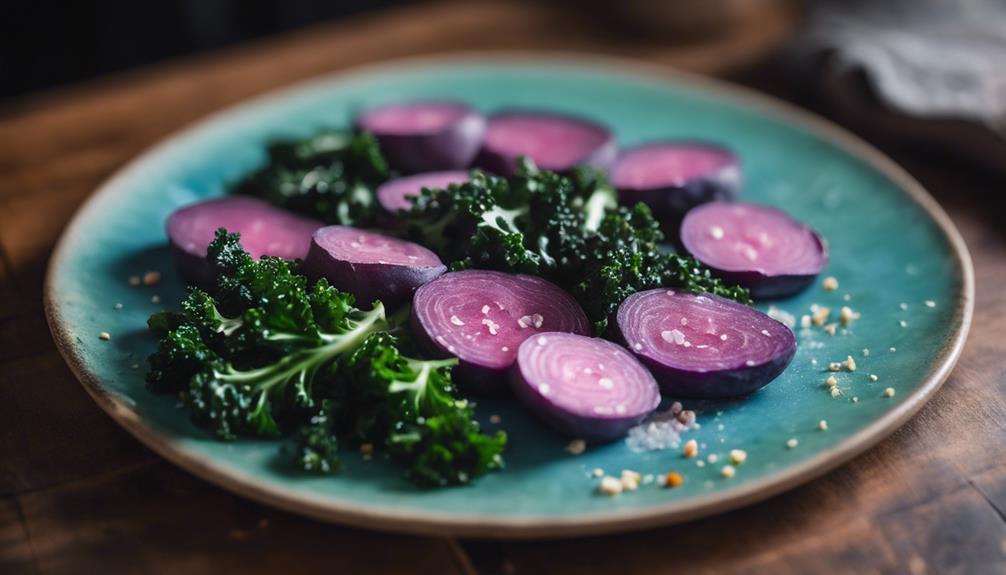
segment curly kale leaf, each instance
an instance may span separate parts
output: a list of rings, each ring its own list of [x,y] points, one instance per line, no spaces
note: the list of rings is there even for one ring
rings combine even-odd
[[[450,379],[450,369],[458,360],[422,360],[405,357],[400,353],[398,340],[388,332],[370,335],[362,345],[339,363],[339,379],[345,383],[334,391],[328,416],[338,434],[354,444],[370,443],[384,447],[391,456],[405,467],[408,478],[421,485],[434,486],[466,484],[475,478],[503,466],[501,454],[507,438],[501,431],[491,436],[483,434],[474,418],[473,405],[459,397]]]
[[[339,470],[338,448],[341,443],[379,445],[404,465],[408,477],[423,485],[457,485],[502,465],[503,435],[484,436],[473,418],[472,407],[458,397],[450,379],[450,368],[456,361],[415,360],[401,355],[401,343],[387,331],[392,328],[379,301],[368,312],[355,308],[352,295],[335,290],[323,279],[311,286],[291,262],[265,257],[256,262],[240,247],[238,235],[219,230],[207,253],[218,281],[212,294],[191,287],[179,311],[156,314],[147,323],[161,337],[157,352],[150,356],[147,380],[152,391],[180,393],[194,420],[225,440],[240,436],[275,437],[294,431],[297,466],[316,473],[334,473]]]
[[[406,218],[410,235],[436,252],[456,270],[478,267],[534,274],[551,280],[577,296],[599,333],[604,331],[609,317],[627,296],[644,289],[671,287],[708,292],[748,303],[747,291],[726,285],[691,258],[665,251],[659,247],[664,238],[658,223],[644,203],[630,208],[616,206],[614,191],[601,171],[579,167],[568,178],[548,171],[539,171],[526,159],[510,181],[475,171],[466,184],[453,185],[444,190],[423,190]]]
[[[237,184],[236,189],[238,193],[260,197],[272,203],[328,223],[365,226],[372,223],[377,209],[373,189],[389,177],[389,168],[379,149],[376,139],[371,134],[334,131],[324,131],[306,139],[277,141],[270,144],[268,150],[269,161],[266,165]]]
[[[317,410],[318,381],[330,378],[333,361],[356,348],[370,334],[385,328],[384,310],[380,303],[366,313],[353,307],[353,296],[339,292],[321,280],[308,290],[306,278],[294,273],[294,265],[279,258],[265,257],[256,262],[240,248],[239,237],[220,230],[209,248],[209,257],[219,280],[215,296],[191,287],[178,315],[152,317],[151,326],[168,330],[162,337],[158,351],[150,357],[149,385],[153,390],[183,392],[194,419],[226,439],[240,435],[275,436],[283,432],[283,422]]]

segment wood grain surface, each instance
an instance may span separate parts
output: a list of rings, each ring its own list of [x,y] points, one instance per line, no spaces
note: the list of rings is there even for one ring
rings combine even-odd
[[[258,572],[415,573],[623,573],[675,571],[693,573],[1006,573],[1006,228],[1003,224],[1003,183],[916,151],[889,150],[939,199],[962,231],[975,259],[977,310],[969,342],[950,380],[920,414],[879,446],[819,480],[750,508],[671,528],[608,537],[546,542],[491,542],[387,535],[319,523],[253,504],[200,481],[156,457],[115,425],[89,398],[55,351],[42,315],[41,286],[48,255],[74,210],[112,172],[161,138],[208,113],[258,93],[314,75],[396,57],[470,49],[589,50],[625,55],[714,74],[752,61],[792,26],[792,12],[777,7],[711,40],[669,46],[594,33],[589,26],[566,26],[563,12],[534,4],[468,2],[423,4],[382,12],[211,55],[164,64],[108,79],[0,105],[0,573],[152,572],[179,573]]]

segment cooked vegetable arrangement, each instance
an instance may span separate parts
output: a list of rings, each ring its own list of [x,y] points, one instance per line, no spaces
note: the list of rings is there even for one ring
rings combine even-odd
[[[543,169],[563,173],[567,172],[578,166],[591,166],[607,170],[617,155],[617,145],[613,136],[607,128],[590,120],[551,113],[523,110],[501,112],[489,118],[485,139],[477,160],[478,167],[503,176],[513,175],[519,169],[519,159],[524,156]]]
[[[526,406],[559,431],[572,437],[595,441],[609,441],[622,436],[631,428],[656,409],[660,401],[658,386],[650,372],[622,347],[607,340],[560,332],[545,332],[529,338],[520,345],[515,368],[512,372],[512,385],[516,395]]]
[[[655,289],[628,296],[618,310],[617,325],[620,338],[650,369],[666,394],[683,397],[721,398],[748,394],[766,385],[783,371],[792,359],[796,350],[796,340],[792,331],[783,324],[752,308],[709,294],[697,294],[664,289]]]
[[[265,165],[233,185],[234,196],[184,207],[170,216],[167,228],[183,279],[192,284],[179,312],[155,313],[148,325],[161,339],[146,377],[151,391],[178,394],[196,422],[222,439],[283,436],[290,466],[321,474],[338,473],[347,449],[383,454],[402,465],[406,477],[421,486],[461,485],[503,466],[504,432],[483,433],[466,393],[512,394],[549,427],[574,439],[573,446],[617,440],[650,416],[664,397],[722,398],[750,394],[779,376],[794,356],[797,342],[790,328],[747,305],[752,297],[775,297],[801,290],[827,265],[825,242],[812,230],[773,208],[732,202],[740,192],[740,167],[734,154],[718,145],[666,140],[629,149],[616,159],[617,145],[610,129],[590,120],[531,110],[496,113],[488,119],[464,103],[430,101],[387,105],[362,112],[353,131],[322,131],[308,138],[273,142]],[[679,230],[687,256],[668,247],[663,230]]]
[[[618,190],[620,201],[629,206],[641,201],[649,206],[657,218],[666,223],[666,229],[674,229],[689,210],[704,203],[716,200],[734,200],[740,195],[741,173],[739,161],[733,153],[723,147],[701,142],[670,140],[650,143],[622,152],[611,171],[611,182]]]
[[[242,235],[244,249],[254,258],[269,255],[289,260],[305,258],[310,247],[312,234],[323,225],[320,221],[299,216],[273,206],[264,200],[242,197],[229,197],[201,202],[183,208],[173,213],[166,222],[166,229],[179,272],[187,282],[202,286],[212,286],[214,282],[211,263],[207,259],[207,250],[218,229],[224,228]]]
[[[484,391],[498,391],[505,386],[505,375],[516,357],[518,348],[524,340],[542,331],[558,331],[586,334],[590,329],[587,319],[576,300],[553,284],[536,276],[480,270],[450,272],[419,288],[413,301],[411,321],[414,331],[422,346],[434,356],[460,358],[458,375],[474,388]]]
[[[681,227],[681,242],[685,249],[726,281],[747,287],[754,298],[770,298],[791,295],[808,287],[826,266],[828,260],[826,244],[815,231],[775,208],[747,203],[714,202],[695,209],[688,213]]]
[[[484,117],[464,103],[440,101],[394,104],[367,110],[357,119],[357,129],[374,134],[391,166],[405,173],[413,173],[462,169],[468,167],[478,152],[486,131],[486,121]]]
[[[240,245],[238,236],[220,231],[209,248],[209,259],[218,280],[213,294],[192,287],[179,312],[152,315],[149,326],[163,338],[156,353],[149,358],[148,384],[153,391],[180,393],[196,421],[226,440],[239,436],[276,437],[296,431],[299,441],[295,463],[308,470],[327,472],[337,469],[336,444],[381,446],[404,466],[409,477],[422,484],[440,485],[464,483],[501,465],[505,435],[483,436],[474,420],[471,405],[456,394],[449,375],[453,360],[423,360],[402,356],[398,339],[390,334],[384,307],[379,301],[368,312],[355,308],[353,296],[334,289],[322,278],[309,287],[306,277],[296,273],[297,263],[266,256],[256,262]]]
[[[389,306],[397,306],[410,300],[413,293],[417,288],[444,273],[447,269],[436,254],[424,247],[414,243],[382,234],[345,226],[326,226],[314,232],[304,267],[309,276],[326,278],[333,287],[352,294],[361,302],[380,301]]]

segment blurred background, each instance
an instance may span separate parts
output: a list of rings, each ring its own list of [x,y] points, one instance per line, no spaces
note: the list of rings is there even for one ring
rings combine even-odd
[[[956,157],[969,166],[1001,176],[1006,175],[1006,0],[608,0],[466,0],[144,0],[31,0],[6,3],[0,25],[0,104],[14,105],[34,95],[188,59],[211,57],[246,45],[265,47],[295,35],[337,35],[361,29],[380,19],[397,24],[404,34],[373,50],[361,43],[357,62],[413,55],[412,46],[423,45],[423,52],[508,49],[539,49],[596,52],[641,58],[750,84],[829,116],[875,141]]]

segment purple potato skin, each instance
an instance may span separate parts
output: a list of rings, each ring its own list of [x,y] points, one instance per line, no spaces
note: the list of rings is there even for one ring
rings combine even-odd
[[[681,221],[689,210],[699,205],[713,201],[734,201],[740,196],[743,180],[739,162],[733,153],[718,145],[696,141],[692,142],[684,141],[679,144],[713,149],[727,153],[735,159],[732,163],[703,177],[693,179],[681,186],[651,187],[617,187],[620,204],[631,206],[639,202],[647,204],[657,219],[661,222],[666,233],[672,238],[676,237]],[[623,153],[632,153],[631,149]]]
[[[714,275],[721,278],[728,284],[739,285],[748,289],[752,298],[758,301],[782,298],[794,295],[810,287],[818,276],[825,268],[829,260],[829,254],[827,242],[815,231],[811,231],[821,255],[821,262],[820,269],[814,273],[802,274],[782,274],[770,275],[760,271],[747,271],[725,270],[710,265],[694,254],[689,248],[689,243],[682,233],[679,239],[680,247],[705,266],[711,270]]]
[[[433,134],[374,134],[383,153],[391,166],[404,174],[451,170],[461,170],[469,167],[481,148],[486,128],[486,118],[474,110],[469,110],[462,118],[443,131]],[[366,127],[357,123],[356,129],[366,131]]]
[[[580,438],[592,443],[607,443],[621,438],[633,427],[637,425],[654,410],[638,415],[625,417],[595,417],[574,414],[567,410],[560,409],[534,390],[534,384],[526,379],[520,368],[519,362],[515,362],[509,371],[509,382],[515,396],[542,421],[561,434],[574,438]]]
[[[508,178],[515,174],[517,166],[517,158],[492,150],[487,146],[483,145],[475,160],[475,166],[491,173]],[[607,138],[604,143],[574,165],[559,171],[560,173],[567,174],[576,166],[587,165],[595,167],[607,172],[614,163],[618,154],[617,142],[613,134],[606,129]],[[595,122],[571,116],[556,113],[519,110],[509,110],[497,113],[492,118],[499,118],[511,115],[536,114],[546,114],[552,116],[564,117],[576,122]]]
[[[499,397],[508,395],[510,391],[507,384],[508,368],[496,369],[458,359],[460,363],[453,369],[452,378],[464,392],[487,397]],[[447,359],[453,356],[435,344],[423,328],[414,308],[410,311],[410,330],[419,349],[425,356],[441,359]]]
[[[679,369],[665,365],[653,359],[642,356],[637,356],[640,360],[653,374],[661,388],[661,393],[674,397],[701,399],[714,399],[736,397],[749,395],[768,384],[782,373],[792,360],[796,352],[795,339],[794,345],[784,354],[778,356],[767,362],[755,366],[712,372],[697,372]]]
[[[355,296],[358,304],[368,305],[377,300],[381,301],[389,311],[404,303],[408,302],[418,287],[434,279],[447,271],[446,265],[419,267],[403,265],[372,263],[357,263],[336,259],[313,240],[308,253],[304,261],[303,268],[306,274],[314,280],[324,277],[337,289],[351,293]]]

